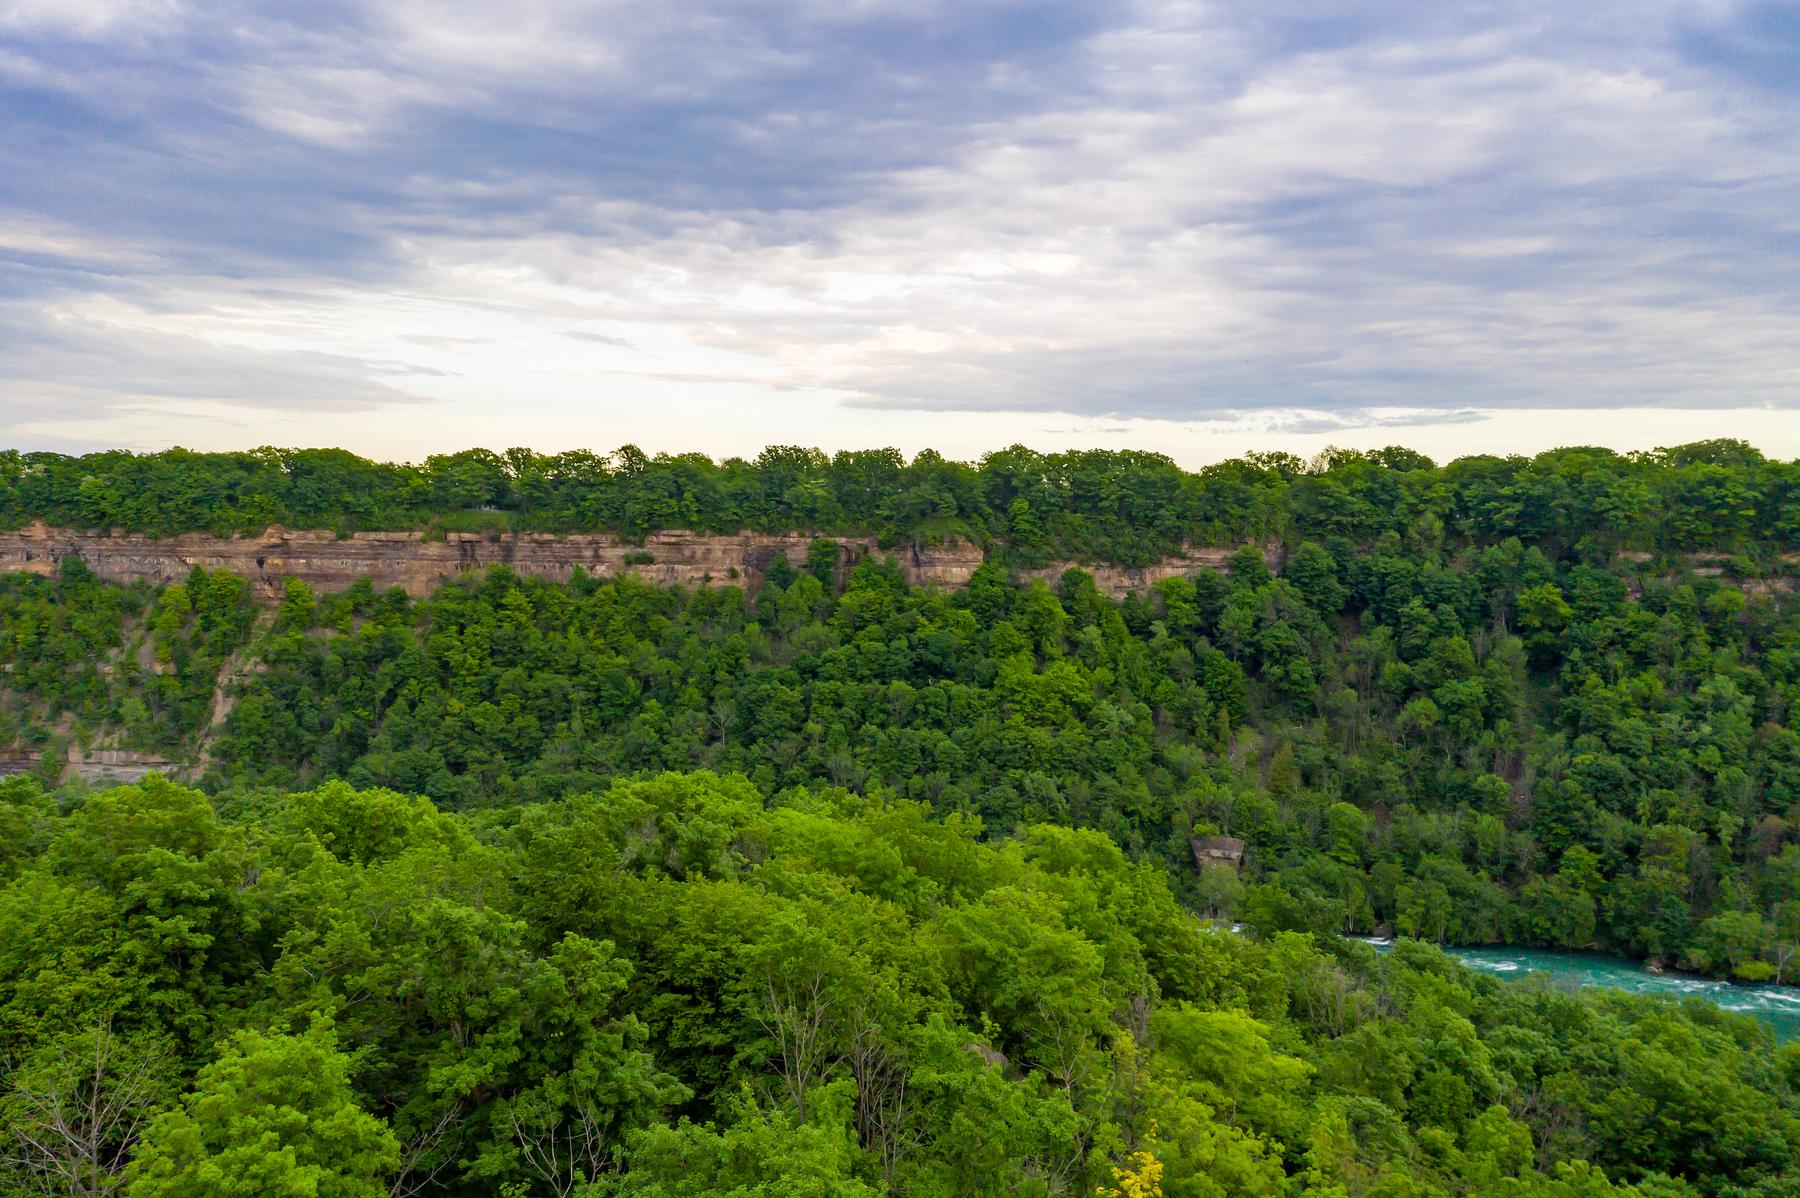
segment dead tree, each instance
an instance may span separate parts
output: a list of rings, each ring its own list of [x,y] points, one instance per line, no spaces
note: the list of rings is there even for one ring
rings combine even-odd
[[[8,1089],[0,1104],[0,1143],[5,1171],[26,1191],[75,1198],[107,1198],[123,1191],[125,1165],[162,1089],[159,1053],[122,1043],[105,1023],[92,1032],[59,1041],[36,1061],[8,1064]]]

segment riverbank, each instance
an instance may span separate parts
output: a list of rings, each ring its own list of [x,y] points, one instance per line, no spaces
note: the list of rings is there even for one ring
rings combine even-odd
[[[1514,980],[1534,973],[1547,974],[1557,983],[1578,988],[1612,988],[1640,994],[1664,994],[1678,998],[1697,998],[1734,1012],[1753,1015],[1769,1024],[1782,1041],[1800,1040],[1800,987],[1738,983],[1675,972],[1653,972],[1633,960],[1596,953],[1503,947],[1445,947],[1446,952],[1474,968]],[[1380,950],[1392,942],[1364,938]]]

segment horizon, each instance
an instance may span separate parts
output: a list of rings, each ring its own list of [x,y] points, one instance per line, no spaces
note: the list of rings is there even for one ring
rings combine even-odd
[[[952,463],[978,467],[989,456],[1020,448],[1046,455],[1075,452],[1142,453],[1162,457],[1188,474],[1252,456],[1286,454],[1296,459],[1307,474],[1329,469],[1332,454],[1365,454],[1398,449],[1422,454],[1434,469],[1443,469],[1465,459],[1488,458],[1531,460],[1551,454],[1597,451],[1628,459],[1648,458],[1696,445],[1729,442],[1744,445],[1770,463],[1800,462],[1800,452],[1789,458],[1745,437],[1710,437],[1625,449],[1595,443],[1569,442],[1518,452],[1478,450],[1439,457],[1402,438],[1364,446],[1331,443],[1307,454],[1282,447],[1255,445],[1201,461],[1185,460],[1162,449],[1135,445],[1103,446],[1077,444],[1046,449],[1018,442],[990,446],[968,455],[945,453],[932,444],[913,449],[895,445],[860,444],[836,446],[772,442],[739,452],[713,453],[682,445],[646,446],[628,440],[608,449],[592,445],[534,446],[462,445],[415,457],[370,454],[340,444],[230,445],[214,448],[176,444],[146,451],[116,444],[72,451],[0,443],[0,453],[52,453],[77,459],[90,453],[126,452],[141,456],[180,452],[199,454],[250,454],[268,450],[293,453],[343,451],[373,463],[406,467],[423,467],[431,458],[480,451],[501,455],[520,448],[545,459],[583,452],[608,461],[627,448],[640,450],[653,459],[702,453],[717,466],[732,461],[754,462],[764,450],[797,449],[819,452],[828,459],[839,453],[893,450],[909,465],[923,454],[934,453]]]

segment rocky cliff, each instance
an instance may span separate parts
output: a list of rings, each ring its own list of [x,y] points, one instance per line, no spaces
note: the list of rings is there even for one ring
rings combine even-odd
[[[34,524],[18,531],[0,532],[0,570],[53,574],[62,558],[74,556],[107,581],[168,583],[184,578],[194,566],[231,571],[251,581],[262,599],[278,598],[285,578],[298,578],[319,591],[339,590],[367,577],[378,588],[397,586],[421,596],[446,579],[502,563],[523,575],[566,582],[578,566],[595,577],[633,572],[651,584],[695,586],[735,582],[754,588],[780,557],[800,567],[814,539],[810,534],[762,534],[704,535],[677,530],[651,534],[641,545],[610,534],[451,534],[435,541],[418,532],[362,532],[341,538],[330,531],[290,531],[275,526],[258,535],[223,538],[194,533],[160,538],[137,534],[67,530]],[[984,559],[982,548],[964,541],[906,545],[895,551],[882,551],[872,539],[838,539],[840,574],[868,555],[890,555],[912,585],[963,586]],[[1233,548],[1196,547],[1189,552],[1149,567],[1087,566],[1101,591],[1115,597],[1148,589],[1161,579],[1225,563]],[[1070,562],[1026,573],[1053,583]],[[1269,547],[1264,554],[1275,566],[1277,551]]]

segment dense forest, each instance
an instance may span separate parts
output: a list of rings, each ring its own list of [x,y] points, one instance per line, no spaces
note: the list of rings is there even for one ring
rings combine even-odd
[[[972,818],[831,786],[766,793],[748,780],[701,772],[664,774],[524,806],[447,814],[423,799],[335,782],[299,794],[251,789],[221,800],[156,779],[70,801],[23,777],[0,784],[0,1127],[7,1192],[167,1198],[458,1196],[853,1198],[878,1195],[1355,1196],[1511,1195],[1515,1198],[1776,1198],[1800,1185],[1800,1050],[1774,1048],[1764,1026],[1713,1008],[1481,978],[1416,940],[1381,958],[1362,943],[1293,932],[1239,937],[1194,919],[1153,864],[1133,862],[1104,834],[1033,823],[996,838]]]
[[[1800,962],[1800,616],[1789,593],[1745,590],[1719,578],[1555,562],[1515,542],[1453,554],[1392,539],[1368,551],[1301,543],[1274,577],[1256,550],[1118,603],[1100,596],[1084,571],[1021,587],[991,562],[961,591],[909,588],[893,567],[865,560],[836,593],[826,552],[815,574],[779,563],[762,588],[656,589],[628,576],[552,585],[498,569],[446,585],[424,602],[364,585],[318,596],[296,581],[262,618],[237,577],[204,571],[159,592],[105,585],[70,558],[57,579],[15,576],[0,585],[0,665],[9,677],[0,727],[53,780],[72,747],[115,744],[188,759],[210,791],[307,787],[331,778],[425,795],[446,809],[513,807],[600,787],[614,776],[699,768],[742,773],[765,794],[820,783],[917,800],[1000,833],[1038,821],[1102,830],[1135,857],[1168,864],[1193,909],[1263,931],[1394,932],[1442,942],[1598,947],[1746,980],[1790,980]],[[1190,839],[1221,834],[1248,842],[1243,868],[1195,869]]]
[[[1430,945],[1495,943],[1605,949],[1738,980],[1794,981],[1800,970],[1800,478],[1736,442],[1637,455],[1587,450],[1436,465],[1408,451],[1244,460],[1186,474],[1156,455],[994,453],[978,464],[780,449],[743,460],[472,453],[389,467],[331,451],[0,456],[0,520],[174,532],[291,526],[812,530],[813,553],[774,566],[758,587],[654,588],[632,575],[548,583],[494,567],[417,598],[364,583],[323,595],[292,579],[274,605],[222,570],[163,587],[108,584],[71,556],[53,576],[0,575],[0,745],[17,777],[0,784],[0,1195],[978,1195],[1788,1195],[1800,1193],[1800,1050],[1723,1011],[1478,979]],[[834,536],[971,537],[990,551],[967,588],[913,587],[877,553],[842,575]],[[1112,600],[1078,567],[1046,586],[1017,572],[1053,559],[1142,564],[1186,543],[1243,546],[1228,563]],[[91,787],[67,764],[103,748],[166,756],[190,782]],[[1390,955],[1346,937],[1398,934]]]
[[[838,452],[773,446],[752,460],[691,454],[650,456],[630,445],[611,454],[471,450],[407,465],[371,462],[341,450],[59,454],[0,451],[0,528],[41,520],[53,525],[156,533],[260,531],[274,523],[292,528],[607,531],[635,537],[663,528],[710,532],[810,530],[829,535],[877,536],[885,543],[953,535],[969,538],[1024,566],[1062,560],[1143,566],[1187,544],[1345,539],[1371,545],[1387,534],[1483,545],[1516,538],[1549,554],[1701,550],[1759,559],[1800,545],[1800,463],[1769,461],[1742,441],[1718,440],[1628,456],[1591,448],[1557,450],[1532,458],[1466,457],[1441,468],[1412,450],[1329,451],[1309,463],[1287,454],[1256,454],[1187,473],[1158,453],[1096,451],[1042,454],[1014,446],[969,465],[925,451],[908,462],[894,449]]]

